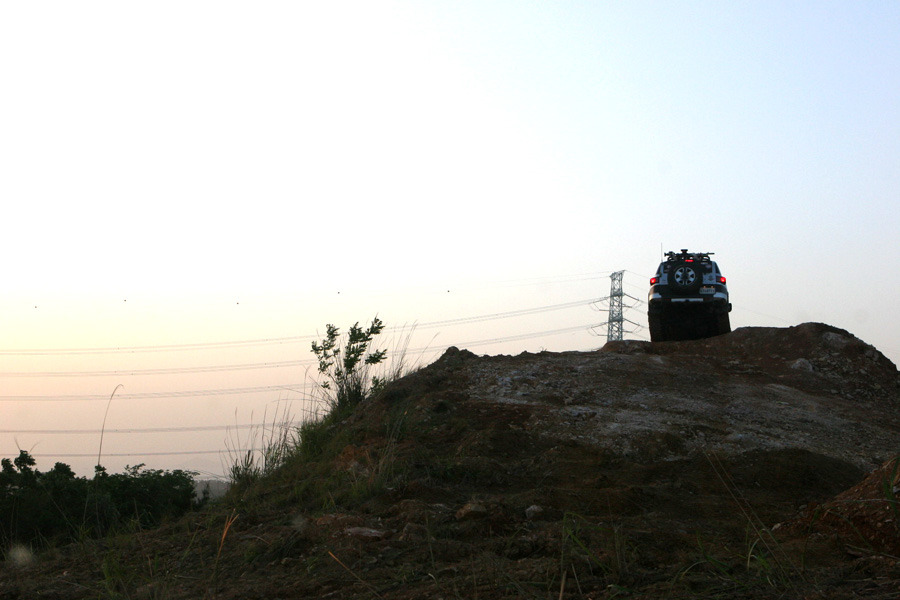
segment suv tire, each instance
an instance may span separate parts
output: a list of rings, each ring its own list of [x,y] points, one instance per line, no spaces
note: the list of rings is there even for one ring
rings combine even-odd
[[[728,312],[721,312],[716,315],[716,327],[717,331],[716,335],[722,335],[731,332],[730,320]]]
[[[670,280],[675,288],[683,292],[693,291],[699,288],[702,282],[702,275],[693,266],[686,264],[681,264],[673,266],[670,276]]]
[[[655,342],[668,341],[668,337],[665,333],[662,316],[660,312],[650,312],[648,316],[651,341]]]

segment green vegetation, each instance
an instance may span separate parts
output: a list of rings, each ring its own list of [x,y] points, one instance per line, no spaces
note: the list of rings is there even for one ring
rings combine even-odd
[[[283,465],[299,443],[297,427],[294,425],[289,406],[276,407],[274,415],[270,420],[264,413],[261,426],[252,429],[246,439],[237,438],[230,441],[226,440],[226,446],[240,448],[250,448],[243,453],[231,452],[231,465],[229,471],[230,482],[234,485],[249,485],[271,474]]]
[[[117,477],[98,470],[93,480],[77,482],[65,464],[38,475],[28,454],[4,462],[3,490],[22,496],[12,512],[3,504],[4,527],[40,501],[64,525],[56,535],[43,528],[29,538],[21,527],[0,530],[7,545],[2,597],[71,596],[119,600],[127,598],[340,597],[363,599],[409,596],[456,598],[780,598],[819,597],[832,586],[845,586],[833,599],[851,597],[847,574],[878,575],[881,562],[842,561],[842,548],[794,515],[798,498],[815,503],[821,482],[812,476],[833,464],[815,455],[783,450],[751,458],[703,452],[660,464],[666,448],[687,452],[664,436],[639,436],[648,449],[632,457],[547,428],[556,400],[515,403],[472,391],[474,378],[502,376],[493,358],[483,371],[470,355],[454,349],[423,371],[395,382],[405,368],[395,345],[377,339],[384,326],[376,318],[369,326],[340,331],[330,324],[323,339],[312,344],[320,375],[310,419],[299,426],[287,402],[267,411],[260,425],[231,447],[255,449],[231,453],[233,486],[223,500],[174,521],[155,515],[135,491],[140,483],[164,479],[163,473],[130,468]],[[896,463],[875,481],[881,533],[895,514],[899,468]],[[876,547],[860,548],[847,543],[872,532],[857,528],[852,514],[837,512],[844,548],[880,561]],[[52,487],[58,480],[62,491],[85,486],[71,501]],[[834,508],[824,505],[816,523],[850,503],[843,501]],[[527,357],[502,359],[520,373]],[[769,487],[769,468],[778,473],[793,473]],[[167,521],[156,532],[138,530],[161,519]],[[865,597],[896,598],[894,589]],[[77,539],[78,543],[60,548],[56,539]],[[33,488],[44,495],[36,499],[19,491]],[[857,500],[870,510],[874,501],[867,497]],[[50,552],[32,553],[35,541]],[[796,480],[796,493],[781,490]],[[154,499],[167,491],[148,489]],[[97,541],[87,537],[111,532]]]
[[[326,325],[326,335],[319,343],[313,342],[310,346],[318,361],[318,372],[322,378],[319,384],[319,396],[314,399],[327,408],[326,412],[308,420],[297,428],[286,409],[275,415],[270,424],[261,428],[262,434],[252,438],[262,446],[234,458],[229,473],[232,484],[237,487],[247,487],[273,474],[279,469],[296,458],[309,459],[319,456],[326,442],[332,438],[333,426],[348,416],[354,407],[366,398],[381,390],[387,382],[400,376],[402,368],[398,367],[382,378],[371,373],[371,368],[384,362],[387,355],[387,349],[373,351],[370,347],[373,339],[383,331],[384,323],[375,316],[368,328],[362,328],[357,321],[343,337],[338,327],[331,324]]]
[[[385,382],[382,378],[370,376],[369,370],[371,366],[381,363],[386,358],[387,350],[370,351],[369,346],[374,336],[379,335],[385,326],[376,316],[367,329],[362,329],[358,322],[351,326],[342,345],[339,336],[339,329],[330,323],[326,327],[326,336],[320,344],[312,342],[312,351],[318,359],[318,372],[327,379],[320,383],[322,389],[331,392],[329,399],[331,406],[339,409],[348,408],[357,404],[371,393],[384,387]]]
[[[900,487],[897,483],[900,479],[900,457],[895,457],[892,462],[889,472],[882,478],[881,487],[884,499],[888,504],[893,514],[895,526],[900,522],[900,510],[898,500],[897,491]]]
[[[203,504],[207,498],[198,499],[195,495],[193,473],[179,470],[167,471],[143,469],[143,464],[128,468],[121,474],[109,474],[99,465],[93,478],[77,477],[68,465],[57,462],[50,471],[41,472],[34,468],[36,461],[27,451],[22,450],[16,459],[3,458],[0,470],[0,512],[4,517],[0,522],[0,544],[6,548],[16,545],[45,546],[107,535],[124,529],[145,528],[157,525],[167,518],[177,517]]]
[[[366,328],[356,322],[343,335],[337,326],[327,324],[325,338],[310,345],[318,363],[319,380],[317,403],[326,408],[323,413],[302,423],[299,427],[283,416],[280,423],[262,440],[265,447],[239,457],[231,468],[232,492],[240,494],[258,483],[270,483],[276,479],[290,481],[292,496],[329,502],[357,501],[378,491],[391,476],[394,454],[394,440],[403,421],[402,415],[390,420],[397,423],[387,433],[385,443],[369,447],[358,457],[359,471],[334,472],[323,459],[343,450],[352,444],[347,431],[339,425],[349,417],[357,405],[383,390],[385,385],[403,374],[402,360],[395,360],[392,369],[379,369],[379,375],[372,372],[386,361],[387,349],[373,349],[373,340],[384,330],[384,324],[376,316]],[[305,472],[303,477],[294,476],[298,470]],[[402,349],[395,353],[402,357],[404,353]]]
[[[330,409],[322,419],[307,422],[300,429],[298,452],[303,456],[310,457],[320,454],[324,444],[331,436],[331,428],[350,414],[353,408],[370,395],[382,389],[386,383],[383,378],[371,375],[371,367],[384,361],[387,350],[371,351],[370,345],[374,337],[381,333],[385,325],[376,316],[368,328],[362,329],[358,322],[351,326],[346,336],[342,339],[338,328],[331,324],[326,325],[326,336],[319,344],[312,342],[312,351],[318,359],[318,372],[326,379],[319,383]]]

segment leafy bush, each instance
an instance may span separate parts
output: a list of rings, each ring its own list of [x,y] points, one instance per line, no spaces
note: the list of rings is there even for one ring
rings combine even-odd
[[[358,322],[350,328],[343,345],[340,344],[339,329],[330,323],[326,327],[326,336],[320,344],[312,343],[312,352],[317,356],[319,373],[326,376],[327,380],[320,383],[322,388],[330,392],[332,406],[339,410],[357,404],[369,394],[383,387],[385,382],[382,378],[369,376],[369,367],[380,363],[386,358],[387,350],[370,351],[369,346],[374,336],[379,335],[385,326],[376,316],[367,329],[361,329]]]
[[[144,464],[126,468],[125,473],[109,475],[103,467],[97,467],[94,478],[76,477],[69,465],[57,462],[51,471],[44,473],[34,469],[35,459],[26,451],[20,451],[18,458],[0,460],[0,512],[4,517],[0,522],[0,542],[6,548],[15,543],[31,545],[48,545],[105,535],[126,526],[147,527],[156,525],[166,518],[179,516],[205,502],[207,498],[198,499],[194,490],[194,473],[179,470],[169,471],[143,469]]]
[[[344,419],[357,404],[382,389],[389,379],[400,377],[401,365],[383,377],[374,376],[370,370],[384,361],[387,356],[387,349],[371,350],[372,340],[384,330],[384,324],[376,316],[369,326],[364,328],[357,322],[343,336],[337,326],[326,324],[326,335],[319,343],[313,342],[310,348],[318,360],[319,384],[321,399],[328,409],[324,413],[310,418],[297,428],[285,414],[279,423],[274,423],[267,435],[262,436],[263,448],[236,456],[230,471],[232,489],[251,485],[268,476],[295,459],[304,460],[319,456],[327,444],[333,440],[336,430],[335,425]]]
[[[322,419],[309,421],[301,426],[299,432],[300,444],[298,449],[300,455],[308,458],[318,455],[326,441],[330,439],[332,426],[346,416],[351,409],[371,394],[380,390],[386,384],[385,379],[370,375],[370,368],[382,362],[388,353],[386,349],[371,351],[370,345],[374,337],[381,333],[385,325],[376,316],[368,328],[361,328],[358,322],[351,326],[346,336],[341,340],[339,329],[330,323],[326,327],[326,336],[319,344],[312,342],[312,351],[318,359],[318,372],[326,378],[319,383],[326,396],[331,409]]]

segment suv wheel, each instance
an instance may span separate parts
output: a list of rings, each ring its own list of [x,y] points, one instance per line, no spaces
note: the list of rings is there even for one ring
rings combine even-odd
[[[648,316],[650,336],[652,342],[656,342],[667,341],[667,337],[664,329],[662,315],[657,312],[650,312]]]
[[[722,312],[716,315],[717,323],[717,335],[721,335],[726,334],[731,332],[730,320],[728,312]]]
[[[695,268],[686,264],[682,264],[673,268],[670,278],[674,286],[679,290],[683,292],[690,291],[699,288],[703,279]]]

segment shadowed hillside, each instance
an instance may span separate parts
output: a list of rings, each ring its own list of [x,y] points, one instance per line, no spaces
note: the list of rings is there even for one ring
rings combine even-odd
[[[810,323],[790,328],[743,328],[725,336],[690,342],[615,342],[598,351],[483,357],[451,347],[437,362],[393,383],[320,433],[321,439],[255,485],[235,488],[223,502],[153,531],[66,548],[16,563],[10,552],[0,578],[0,598],[35,597],[40,591],[54,598],[659,598],[897,598],[900,594],[897,455],[900,450],[900,385],[896,366],[875,349],[840,329]]]

